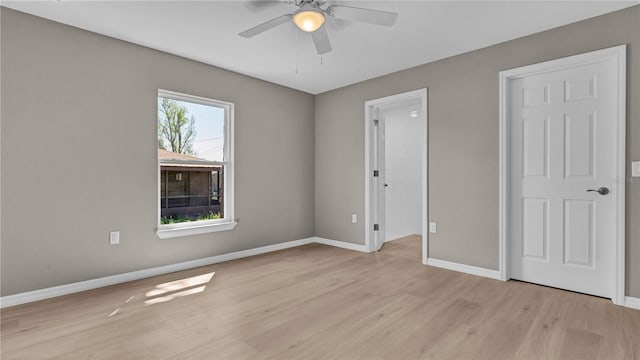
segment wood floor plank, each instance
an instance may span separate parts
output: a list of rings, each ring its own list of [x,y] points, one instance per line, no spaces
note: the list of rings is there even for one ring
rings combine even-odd
[[[515,357],[521,359],[546,359],[558,357],[566,327],[567,314],[573,302],[564,294],[552,294],[545,300],[540,309],[539,314],[532,323],[526,336],[529,341],[523,341]]]
[[[588,359],[640,359],[640,311],[616,306],[604,299],[516,281],[503,282],[421,265],[421,239],[417,235],[386,243],[379,253],[367,254],[316,244],[308,245],[249,258],[188,270],[0,310],[1,346],[1,359],[426,359]]]

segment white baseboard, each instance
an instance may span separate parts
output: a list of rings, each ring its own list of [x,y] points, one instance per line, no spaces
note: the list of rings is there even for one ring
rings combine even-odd
[[[0,308],[8,307],[69,294],[117,284],[150,277],[184,270],[218,263],[252,256],[299,246],[315,242],[316,238],[313,237],[287,242],[210,257],[130,272],[63,285],[0,297]]]
[[[402,236],[392,238],[388,239],[390,238],[385,239],[385,243],[390,242],[396,241],[399,240],[406,240],[407,237],[412,236],[421,236],[421,234],[410,233]]]
[[[627,296],[625,297],[624,306],[626,307],[635,309],[640,310],[640,298]]]
[[[308,238],[251,249],[200,259],[146,269],[63,285],[0,297],[0,308],[8,307],[46,299],[79,292],[117,284],[169,273],[205,266],[227,261],[258,255],[313,243],[317,243],[360,252],[369,252],[364,245],[350,243],[317,237]],[[489,278],[500,280],[499,271],[493,270],[431,258],[427,258],[427,265]],[[626,296],[624,305],[626,307],[640,310],[640,298]]]
[[[345,249],[363,252],[369,252],[364,245],[356,244],[328,239],[318,237],[314,237],[314,242],[335,247],[343,248]]]
[[[427,258],[427,265],[446,269],[465,273],[474,275],[493,279],[500,280],[500,275],[499,271],[463,264],[442,260],[431,258]]]
[[[431,258],[427,258],[427,265],[446,269],[470,274],[480,276],[497,280],[501,280],[499,271],[457,263]],[[624,302],[623,306],[634,309],[640,310],[640,298],[626,296]]]
[[[365,246],[356,244],[316,237],[302,239],[225,254],[168,265],[151,268],[78,282],[36,290],[0,297],[0,308],[8,307],[46,299],[79,292],[136,280],[218,263],[300,246],[312,243],[318,243],[356,251],[367,252]]]

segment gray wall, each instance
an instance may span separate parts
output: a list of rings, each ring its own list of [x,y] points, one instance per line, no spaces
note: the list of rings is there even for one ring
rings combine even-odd
[[[492,269],[498,269],[498,73],[503,70],[622,44],[628,44],[627,159],[640,161],[640,20],[640,5],[631,8],[399,72],[318,95],[315,103],[316,151],[316,189],[315,230],[316,236],[360,244],[364,244],[364,229],[362,223],[350,224],[350,213],[364,214],[364,101],[425,87],[429,87],[429,220],[438,222],[438,233],[430,235],[430,257]],[[640,297],[640,183],[629,180],[627,186],[627,295]]]
[[[1,177],[2,195],[1,292],[4,296],[26,291],[314,236],[314,99],[311,95],[189,60],[2,8],[1,17],[2,86]],[[155,234],[157,215],[157,92],[159,88],[232,102],[236,105],[235,130],[235,204],[238,226],[232,231],[161,240]],[[121,230],[121,245],[108,246],[109,230]]]
[[[0,262],[2,296],[73,282],[313,236],[363,244],[364,183],[364,101],[429,86],[430,138],[430,219],[438,222],[438,234],[431,236],[431,257],[497,269],[498,257],[498,71],[624,43],[628,43],[628,159],[640,160],[640,13],[639,6],[379,78],[316,96],[310,95],[192,61],[2,8],[1,20],[1,175],[2,197]],[[156,94],[158,87],[236,103],[236,215],[240,224],[234,231],[162,240],[155,237],[157,192],[156,147]],[[627,187],[627,294],[640,297],[640,183],[629,183]],[[121,245],[108,246],[108,231],[121,230]],[[350,213],[359,213],[361,221],[353,226]]]

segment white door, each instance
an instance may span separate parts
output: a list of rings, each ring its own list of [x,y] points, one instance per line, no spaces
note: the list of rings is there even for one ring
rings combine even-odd
[[[609,60],[510,80],[509,120],[511,129],[510,180],[511,194],[510,235],[511,261],[510,278],[611,298],[614,292],[616,238],[617,168],[618,130],[617,107],[618,101],[617,66],[615,61]]]
[[[374,108],[374,149],[373,147],[375,168],[374,171],[374,186],[376,187],[375,206],[376,211],[374,227],[378,229],[374,231],[375,241],[375,248],[377,252],[384,244],[386,238],[385,233],[386,229],[385,222],[385,216],[386,202],[385,191],[386,187],[385,180],[385,128],[384,113],[378,108]]]

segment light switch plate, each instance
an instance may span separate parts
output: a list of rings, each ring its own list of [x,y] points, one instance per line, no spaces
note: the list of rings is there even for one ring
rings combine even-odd
[[[351,222],[354,224],[358,223],[357,222],[357,214],[352,214],[352,217]]]
[[[437,224],[434,222],[430,222],[429,225],[429,232],[432,233],[436,233],[437,231]]]
[[[640,161],[635,161],[633,162],[632,163],[632,177],[640,177]]]

